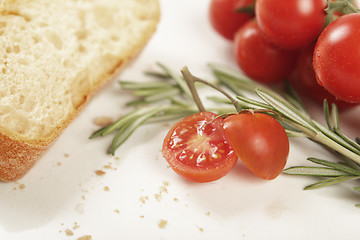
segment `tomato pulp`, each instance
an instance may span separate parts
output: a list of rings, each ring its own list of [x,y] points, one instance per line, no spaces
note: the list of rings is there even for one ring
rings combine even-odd
[[[164,140],[162,150],[163,155],[171,167],[176,173],[189,180],[197,182],[208,182],[216,180],[227,174],[236,164],[238,157],[230,144],[225,134],[223,127],[224,120],[216,114],[209,112],[201,112],[185,118],[176,123],[169,131]]]

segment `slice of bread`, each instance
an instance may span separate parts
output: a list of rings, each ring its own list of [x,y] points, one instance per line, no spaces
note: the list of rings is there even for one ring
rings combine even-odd
[[[4,181],[13,181],[22,177],[33,165],[40,156],[77,115],[89,98],[98,88],[113,77],[128,61],[136,56],[146,44],[156,29],[160,16],[160,8],[157,0],[4,0],[0,4],[0,158],[0,179]]]

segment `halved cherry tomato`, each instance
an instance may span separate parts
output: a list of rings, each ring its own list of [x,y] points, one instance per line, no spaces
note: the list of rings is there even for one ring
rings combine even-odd
[[[225,38],[229,40],[233,40],[234,34],[238,29],[238,28],[244,24],[253,17],[253,13],[241,12],[236,12],[236,9],[254,5],[254,0],[211,0],[209,7],[209,17],[211,25],[215,31]]]
[[[248,169],[261,178],[270,180],[276,178],[283,170],[287,161],[289,150],[289,141],[286,132],[279,122],[272,117],[263,113],[241,113],[227,117],[224,122],[224,128],[227,136],[239,158]]]
[[[189,180],[197,182],[208,182],[216,180],[224,176],[233,168],[236,163],[238,158],[227,138],[223,126],[224,120],[214,113],[208,112],[201,112],[185,118],[176,123],[169,131],[164,140],[162,150],[163,155],[171,167],[176,173]]]

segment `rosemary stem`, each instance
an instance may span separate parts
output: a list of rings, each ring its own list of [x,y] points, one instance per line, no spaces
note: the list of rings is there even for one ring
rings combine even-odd
[[[319,133],[312,137],[311,138],[315,141],[321,143],[332,149],[337,152],[357,163],[360,164],[360,155],[357,154],[348,149],[349,148],[344,147],[328,137],[322,133]]]

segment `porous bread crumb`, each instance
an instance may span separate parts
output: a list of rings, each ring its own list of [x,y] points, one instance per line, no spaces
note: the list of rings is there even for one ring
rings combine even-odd
[[[66,235],[69,236],[73,236],[74,235],[73,231],[69,230],[71,229],[66,229],[65,232]]]
[[[85,235],[76,239],[79,240],[91,240],[92,238],[92,236],[90,235]]]
[[[96,117],[94,120],[94,124],[100,127],[103,127],[108,125],[112,123],[113,123],[113,119],[112,117],[102,116],[98,116],[100,117]]]
[[[210,216],[210,212],[207,212],[206,215],[209,216]]]
[[[139,200],[141,201],[141,203],[145,204],[147,199],[148,201],[149,199],[149,197],[147,196],[143,197],[145,196],[141,196]]]
[[[74,222],[74,227],[73,225],[72,229],[75,230],[80,227],[77,222]]]
[[[62,162],[57,162],[57,166],[61,166],[62,164]]]
[[[19,190],[20,188],[21,190],[26,188],[27,187],[23,184],[20,184],[19,186]]]
[[[70,156],[67,152],[66,154],[65,152],[64,157],[66,157],[66,158]]]
[[[158,228],[165,228],[167,226],[168,222],[169,221],[161,219],[159,222],[158,226],[160,227]]]
[[[144,215],[140,215],[139,217],[143,219],[144,217]]]
[[[95,171],[96,175],[101,176],[107,173],[102,170],[97,170]]]

